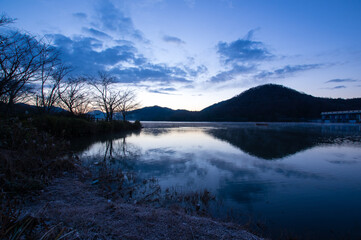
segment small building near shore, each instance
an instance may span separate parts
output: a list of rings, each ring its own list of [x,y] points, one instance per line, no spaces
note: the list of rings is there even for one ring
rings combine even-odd
[[[321,114],[322,122],[329,123],[361,123],[361,110],[351,110],[349,111],[340,111],[326,112],[322,112]]]

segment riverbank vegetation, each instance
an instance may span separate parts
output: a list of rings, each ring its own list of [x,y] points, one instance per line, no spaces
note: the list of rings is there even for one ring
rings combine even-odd
[[[2,116],[0,120],[0,196],[1,200],[0,213],[0,239],[19,239],[25,236],[29,238],[57,239],[56,236],[63,237],[70,233],[62,224],[56,223],[53,225],[45,224],[44,219],[26,213],[23,209],[22,205],[29,197],[38,195],[47,186],[55,179],[61,177],[65,174],[69,173],[76,174],[86,171],[80,162],[78,157],[71,152],[69,140],[78,137],[92,137],[100,134],[132,131],[136,131],[140,130],[141,126],[139,122],[132,123],[125,121],[114,121],[110,122],[102,121],[96,121],[73,116],[68,116],[44,114],[40,115],[22,115]]]

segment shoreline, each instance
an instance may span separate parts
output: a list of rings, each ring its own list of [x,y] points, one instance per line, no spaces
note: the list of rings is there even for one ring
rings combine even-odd
[[[183,213],[181,209],[170,209],[154,207],[149,204],[133,204],[125,203],[120,200],[113,201],[100,195],[95,186],[91,184],[91,179],[85,171],[72,173],[65,172],[62,176],[54,179],[38,196],[34,196],[28,200],[24,208],[26,212],[34,217],[45,219],[49,224],[56,225],[62,224],[68,229],[69,235],[67,239],[242,239],[253,240],[262,239],[246,231],[242,226],[233,223],[219,222],[206,217],[202,217]]]

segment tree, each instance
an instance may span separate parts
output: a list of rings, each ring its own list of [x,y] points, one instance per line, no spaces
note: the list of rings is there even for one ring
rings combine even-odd
[[[0,102],[6,103],[8,106],[12,105],[8,102],[10,102],[10,98],[11,96],[12,100],[14,103],[19,102],[27,102],[32,100],[35,93],[35,91],[34,86],[30,84],[26,84],[15,94],[11,93],[13,92],[8,92],[8,93],[3,95],[0,99]]]
[[[59,92],[58,92],[60,100],[60,105],[64,108],[68,110],[71,114],[75,115],[79,115],[84,114],[87,112],[90,101],[89,101],[87,93],[85,92],[85,88],[86,84],[85,83],[86,79],[83,77],[79,77],[75,78],[69,78],[67,82],[60,85]]]
[[[36,105],[43,111],[49,112],[55,104],[59,99],[59,88],[61,83],[67,74],[71,71],[70,67],[62,63],[60,59],[60,52],[53,47],[49,44],[42,44],[43,51],[40,56],[41,67],[37,76],[37,81],[40,85],[38,92],[36,96]]]
[[[90,78],[89,83],[94,87],[95,91],[95,104],[99,107],[101,111],[105,112],[106,116],[106,121],[112,121],[114,114],[121,104],[122,102],[122,96],[119,91],[111,90],[115,82],[116,78],[105,72],[98,72],[98,78]]]
[[[5,97],[8,101],[10,107],[23,92],[25,86],[31,81],[35,81],[38,71],[42,65],[41,57],[43,49],[37,40],[33,37],[29,35],[21,33],[17,31],[1,37],[0,46],[0,99]]]
[[[0,27],[3,26],[4,26],[12,23],[16,20],[8,17],[4,14],[3,13],[0,17]]]
[[[121,97],[121,103],[118,108],[117,111],[121,113],[123,118],[123,121],[126,121],[126,114],[130,111],[137,109],[140,105],[140,103],[136,101],[136,95],[134,90],[130,90],[128,89],[124,91],[123,90]]]

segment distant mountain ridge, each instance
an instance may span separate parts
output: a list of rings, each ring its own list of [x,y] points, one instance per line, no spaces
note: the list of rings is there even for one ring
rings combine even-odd
[[[174,110],[169,108],[157,106],[152,106],[154,107],[146,107],[132,111],[128,113],[128,119],[144,121],[144,120],[153,121],[193,121],[198,120],[198,112],[194,112],[186,110]]]
[[[157,106],[147,107],[133,111],[128,114],[128,119],[133,119],[155,121],[305,121],[313,119],[320,119],[320,112],[331,111],[356,110],[361,108],[361,98],[347,99],[336,99],[315,97],[280,85],[272,84],[267,84],[252,88],[232,98],[212,105],[198,112],[193,112],[185,110],[174,110]]]

